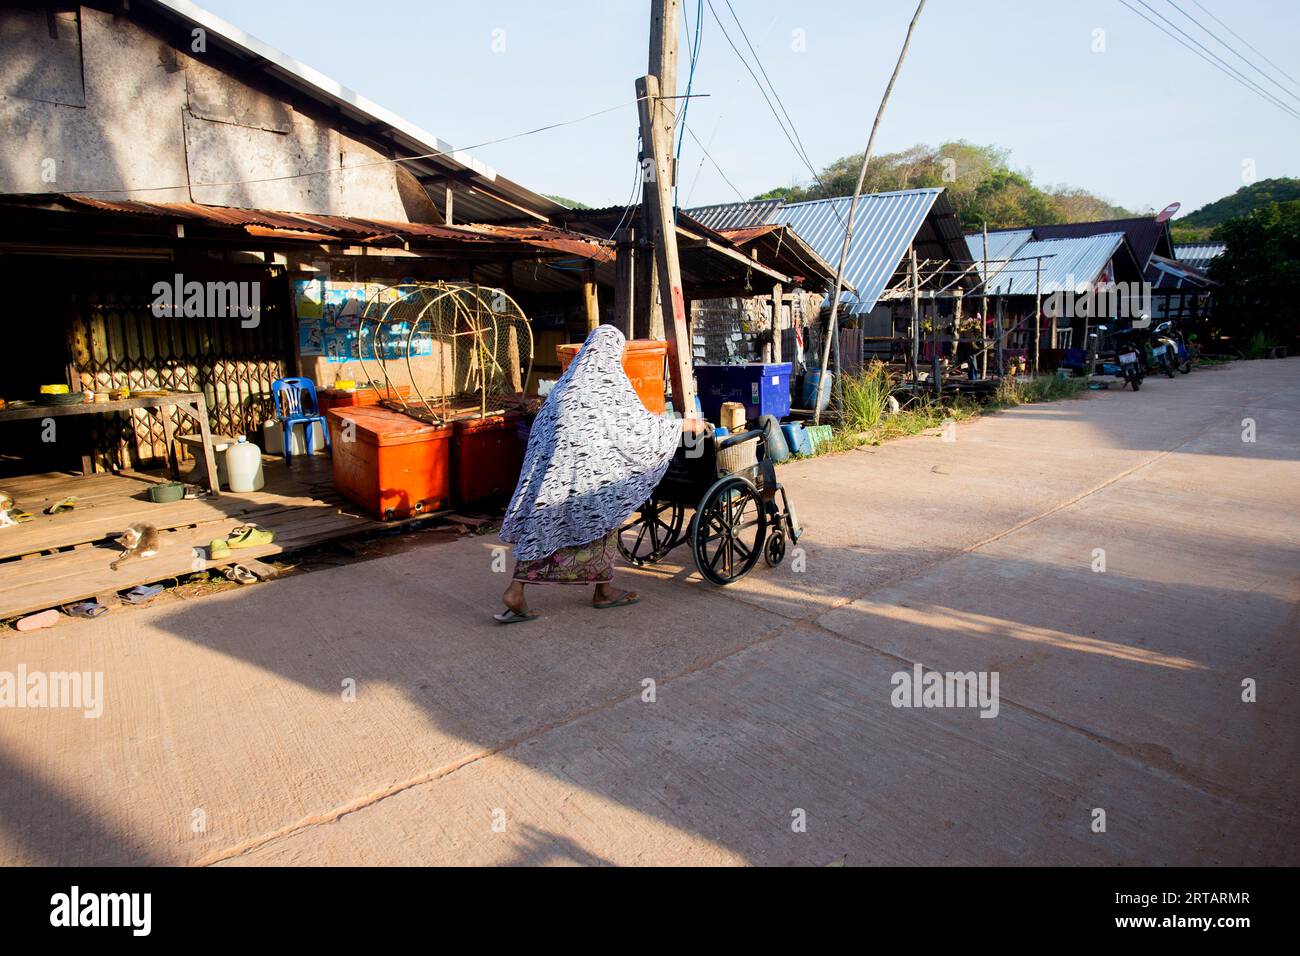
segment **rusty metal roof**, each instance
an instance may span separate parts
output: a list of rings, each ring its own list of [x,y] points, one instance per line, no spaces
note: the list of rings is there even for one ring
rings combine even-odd
[[[129,200],[105,200],[77,194],[56,194],[40,196],[4,197],[9,200],[28,201],[38,200],[113,214],[164,218],[175,221],[197,221],[217,226],[241,229],[251,235],[314,242],[344,242],[364,244],[410,244],[417,252],[422,246],[446,243],[522,244],[546,251],[606,262],[614,260],[613,244],[585,235],[545,224],[508,226],[489,224],[443,225],[208,205],[185,202],[160,203]]]

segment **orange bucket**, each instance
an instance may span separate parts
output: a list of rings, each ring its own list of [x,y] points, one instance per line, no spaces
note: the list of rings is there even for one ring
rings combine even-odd
[[[638,396],[647,410],[655,414],[663,414],[665,407],[665,388],[664,371],[667,352],[667,342],[663,340],[638,339],[626,342],[622,360],[622,366]],[[581,343],[575,344],[562,344],[556,347],[557,355],[562,373],[581,349]]]

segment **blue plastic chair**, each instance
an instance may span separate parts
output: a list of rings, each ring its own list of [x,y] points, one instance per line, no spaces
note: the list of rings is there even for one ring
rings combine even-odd
[[[319,413],[315,385],[311,379],[303,377],[278,379],[271,384],[277,417],[281,424],[283,452],[287,464],[292,458],[292,428],[298,424],[305,424],[305,452],[310,456],[314,450],[314,423],[320,422],[324,433],[326,449],[330,447],[329,431],[325,416]]]

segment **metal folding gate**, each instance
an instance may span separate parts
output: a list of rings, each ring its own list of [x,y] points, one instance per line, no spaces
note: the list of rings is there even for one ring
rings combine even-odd
[[[158,277],[154,270],[124,269],[81,271],[71,296],[69,315],[70,371],[84,390],[107,391],[124,386],[132,390],[163,389],[204,393],[215,434],[256,434],[274,412],[270,383],[293,372],[293,349],[287,280],[262,278],[260,319],[255,327],[245,328],[239,317],[205,318],[155,316],[153,286]],[[179,435],[194,429],[190,420],[174,411],[138,411],[93,417],[92,454],[97,468],[151,466],[167,458],[161,413],[171,415]]]

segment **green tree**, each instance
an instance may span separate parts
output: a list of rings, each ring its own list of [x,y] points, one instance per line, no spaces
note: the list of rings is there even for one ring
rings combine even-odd
[[[1300,343],[1300,246],[1300,199],[1280,203],[1274,202],[1247,215],[1229,219],[1214,229],[1213,238],[1226,243],[1226,252],[1211,263],[1210,274],[1222,287],[1215,291],[1214,324],[1236,344],[1241,345],[1257,332],[1293,347]]]
[[[1029,171],[1015,171],[1009,165],[1009,151],[995,145],[981,145],[958,139],[935,147],[919,144],[905,150],[872,157],[864,181],[864,193],[928,187],[945,187],[964,230],[975,230],[986,222],[992,228],[1025,226],[1065,221],[1088,221],[1126,216],[1128,212],[1082,189],[1059,186],[1049,191],[1033,185]],[[789,202],[852,194],[862,162],[861,153],[840,158],[826,167],[815,182],[770,190],[758,198],[781,198]]]

